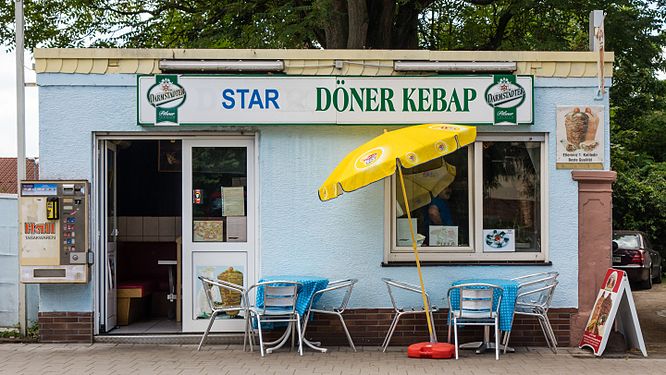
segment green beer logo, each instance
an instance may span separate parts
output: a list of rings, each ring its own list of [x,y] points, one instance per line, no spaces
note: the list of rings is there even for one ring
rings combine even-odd
[[[149,102],[156,110],[156,124],[163,123],[167,123],[178,124],[178,109],[184,102],[186,98],[186,93],[184,88],[178,84],[178,75],[155,75],[156,83],[150,87],[147,94],[147,98]]]
[[[526,93],[524,89],[516,81],[516,76],[512,75],[495,75],[493,78],[494,83],[488,87],[485,93],[485,100],[490,106],[494,108],[494,123],[517,124],[517,108],[524,102]]]

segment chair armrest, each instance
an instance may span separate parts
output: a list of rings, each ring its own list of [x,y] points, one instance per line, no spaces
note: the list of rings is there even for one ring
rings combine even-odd
[[[328,287],[335,286],[339,284],[347,284],[349,283],[354,284],[358,282],[358,279],[352,278],[348,278],[350,279],[344,279],[331,281],[328,283]]]
[[[549,272],[544,272],[531,274],[513,278],[511,280],[519,282],[520,286],[529,285],[550,280],[556,280],[560,273],[553,271],[547,271]]]
[[[222,280],[216,279],[212,279],[201,276],[198,276],[198,279],[205,283],[220,287],[237,292],[242,294],[246,292],[243,286]]]
[[[382,278],[383,281],[388,285],[392,286],[409,291],[417,293],[421,293],[421,289],[420,286],[405,282],[395,280],[386,278]]]
[[[559,273],[555,271],[545,271],[547,272],[542,272],[525,275],[513,278],[510,280],[517,280],[515,281],[532,278],[536,277],[541,278],[545,276],[555,276],[555,277],[559,276]]]
[[[348,289],[343,297],[339,307],[337,309],[340,313],[344,311],[349,300],[353,286],[359,281],[356,279],[346,279],[344,280],[337,280],[329,283],[327,288],[321,290],[314,293],[312,298],[308,306],[308,310],[311,309],[317,296],[321,296],[325,293],[341,289]]]
[[[554,283],[554,284],[549,285],[539,288],[531,290],[525,292],[521,292],[517,295],[517,299],[518,298],[525,296],[542,292],[556,287],[558,283]]]
[[[542,284],[549,285],[555,282],[556,282],[556,276],[548,276],[550,277],[539,278],[541,279],[530,280],[519,283],[519,288],[523,288],[536,285]]]

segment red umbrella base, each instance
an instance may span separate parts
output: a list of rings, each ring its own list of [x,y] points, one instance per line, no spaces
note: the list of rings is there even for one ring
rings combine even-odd
[[[448,359],[454,357],[455,351],[455,346],[451,344],[447,343],[442,343],[422,342],[413,344],[408,347],[408,357],[413,358],[421,358],[444,359]]]

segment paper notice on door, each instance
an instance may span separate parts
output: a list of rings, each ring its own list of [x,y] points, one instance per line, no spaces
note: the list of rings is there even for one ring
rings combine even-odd
[[[245,216],[245,211],[244,204],[245,206],[244,188],[242,187],[221,187],[222,203],[222,216]]]

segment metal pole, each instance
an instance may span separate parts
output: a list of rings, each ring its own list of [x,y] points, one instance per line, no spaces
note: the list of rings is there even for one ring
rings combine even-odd
[[[433,323],[431,319],[430,305],[426,294],[422,274],[418,250],[415,236],[415,232],[411,218],[411,214],[405,187],[402,167],[399,161],[396,161],[398,171],[405,204],[405,210],[407,214],[411,238],[412,240],[412,247],[415,258],[420,285],[422,298],[426,315],[426,320],[431,343],[435,343],[437,340],[433,328]]]
[[[15,0],[15,4],[16,46],[15,50],[16,56],[16,88],[17,110],[17,193],[20,193],[20,182],[26,178],[25,136],[25,89],[24,66],[24,25],[23,0]],[[19,273],[19,304],[18,308],[20,333],[25,336],[27,332],[26,305],[26,289],[25,284],[21,283]],[[21,229],[19,223],[19,235]]]

